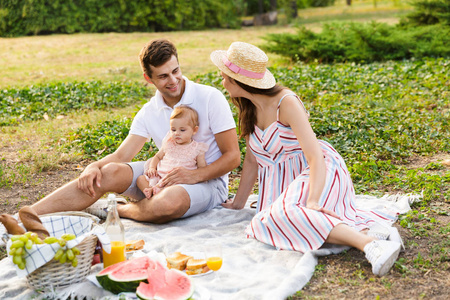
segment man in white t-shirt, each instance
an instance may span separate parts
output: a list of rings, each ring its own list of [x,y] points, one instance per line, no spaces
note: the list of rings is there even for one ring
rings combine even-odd
[[[127,137],[115,152],[87,166],[80,177],[60,188],[33,205],[36,212],[42,214],[59,211],[82,210],[90,206],[107,192],[115,192],[141,201],[118,205],[119,216],[146,222],[162,223],[200,213],[221,205],[228,197],[228,173],[240,164],[240,155],[234,121],[229,105],[222,93],[215,88],[195,83],[182,76],[175,46],[167,40],[160,39],[147,43],[139,54],[140,61],[145,80],[158,88],[155,96],[143,106],[134,119]],[[194,137],[196,141],[208,144],[209,148],[205,155],[207,167],[191,170],[177,168],[168,174],[162,181],[164,189],[150,199],[146,199],[144,194],[136,187],[136,180],[144,171],[144,162],[130,162],[151,138],[159,148],[169,129],[170,114],[175,106],[186,105],[196,110],[199,116],[199,131]]]

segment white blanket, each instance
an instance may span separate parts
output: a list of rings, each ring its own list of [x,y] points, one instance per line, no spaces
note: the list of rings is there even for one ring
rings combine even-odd
[[[251,196],[245,209],[237,211],[220,208],[190,218],[178,220],[164,225],[159,225],[123,220],[125,227],[127,240],[142,239],[146,241],[146,249],[160,253],[166,253],[176,251],[195,252],[202,251],[204,244],[208,242],[221,242],[223,254],[223,266],[217,273],[218,278],[214,278],[213,274],[192,278],[196,291],[193,298],[198,300],[215,299],[284,299],[302,289],[312,276],[317,262],[317,257],[341,252],[346,247],[333,247],[327,246],[320,249],[303,254],[291,251],[277,251],[273,247],[245,237],[244,230],[256,211],[248,207],[249,202],[256,200],[256,196]],[[0,299],[64,299],[69,295],[83,296],[87,299],[116,299],[116,296],[96,286],[91,282],[87,280],[79,284],[52,293],[40,294],[34,291],[27,286],[25,278],[19,278],[10,259],[5,257],[0,263]],[[395,211],[401,214],[411,209],[409,205],[418,196],[394,197],[377,199],[369,196],[357,196],[357,206],[365,209],[384,208]],[[100,271],[98,266],[92,269],[93,273]]]

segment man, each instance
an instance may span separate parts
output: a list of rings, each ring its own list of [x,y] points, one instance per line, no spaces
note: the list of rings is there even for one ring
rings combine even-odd
[[[38,214],[42,214],[59,211],[82,210],[91,205],[108,192],[114,192],[128,196],[140,201],[118,206],[119,215],[126,218],[155,223],[162,223],[203,212],[220,205],[228,198],[228,173],[240,164],[240,155],[234,121],[229,105],[222,93],[214,88],[194,83],[182,76],[175,46],[167,40],[159,39],[148,43],[140,52],[139,57],[145,80],[158,88],[155,96],[143,106],[134,119],[127,137],[115,152],[87,166],[79,178],[58,189],[32,206]],[[159,148],[163,139],[169,130],[169,118],[174,107],[182,104],[190,106],[199,113],[199,130],[194,137],[197,141],[207,143],[209,148],[205,156],[208,166],[195,170],[188,170],[184,168],[178,168],[169,173],[162,181],[164,189],[150,199],[146,199],[144,194],[136,187],[136,178],[144,173],[144,162],[130,162],[151,137]]]

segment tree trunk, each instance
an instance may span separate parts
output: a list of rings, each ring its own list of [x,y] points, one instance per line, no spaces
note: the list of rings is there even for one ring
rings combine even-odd
[[[277,0],[270,0],[270,11],[276,11],[277,9]]]
[[[352,2],[351,4],[352,0],[346,0],[347,5],[350,6],[351,6]]]
[[[264,11],[263,10],[263,0],[259,0],[258,3],[259,14],[262,15]]]
[[[298,17],[298,9],[297,2],[296,0],[292,0],[291,3],[292,14],[292,18],[294,19]],[[348,0],[346,1],[350,1],[352,0]]]

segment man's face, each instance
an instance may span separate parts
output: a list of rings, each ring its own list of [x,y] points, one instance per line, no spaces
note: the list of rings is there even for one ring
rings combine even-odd
[[[170,60],[158,67],[150,66],[152,72],[152,76],[148,80],[155,85],[162,95],[165,101],[170,105],[176,104],[181,98],[184,88],[184,82],[177,58],[173,55]]]

